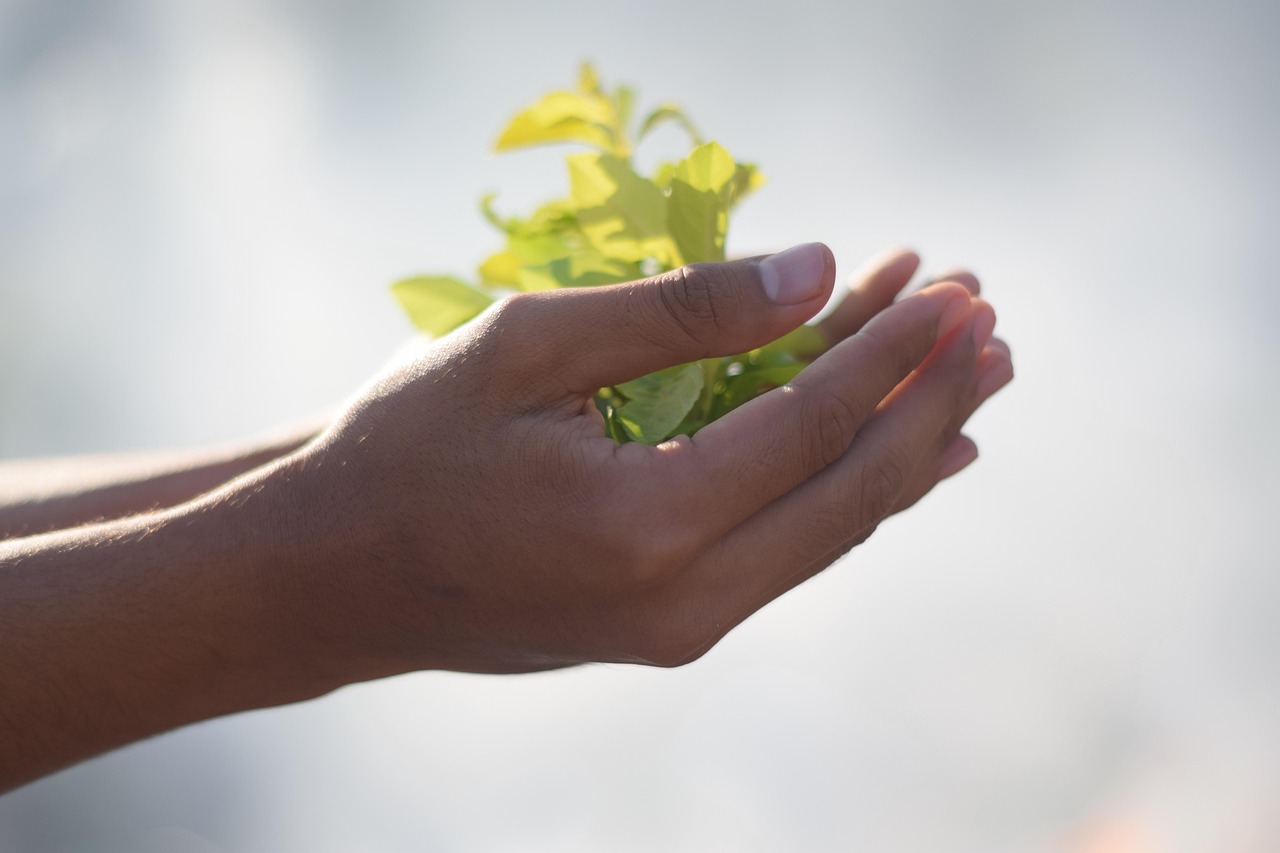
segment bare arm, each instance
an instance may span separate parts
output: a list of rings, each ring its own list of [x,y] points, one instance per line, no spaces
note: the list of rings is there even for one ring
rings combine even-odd
[[[337,685],[314,679],[287,625],[292,603],[282,600],[274,578],[300,560],[281,520],[260,514],[244,498],[237,502],[207,499],[173,510],[0,543],[0,792],[89,756],[185,724],[236,711],[304,699]]]
[[[319,432],[316,423],[284,430],[240,444],[213,448],[60,458],[0,461],[0,540],[80,526],[175,506],[205,493],[238,476],[299,448]]]
[[[108,749],[197,720],[312,697],[348,683],[419,669],[515,673],[601,660],[675,666],[697,658],[743,619],[865,539],[885,517],[913,502],[977,455],[960,430],[973,410],[1013,376],[1007,348],[993,337],[993,310],[956,280],[876,311],[833,313],[832,347],[792,383],[760,397],[690,437],[679,437],[658,447],[612,442],[591,400],[595,390],[678,362],[753,349],[813,317],[832,291],[834,266],[825,248],[810,245],[765,259],[695,267],[634,284],[518,296],[380,377],[318,438],[188,504],[91,526],[0,542],[0,791]]]

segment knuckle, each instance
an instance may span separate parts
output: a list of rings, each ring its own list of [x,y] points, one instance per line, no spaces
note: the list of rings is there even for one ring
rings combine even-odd
[[[849,497],[833,497],[822,502],[807,513],[804,524],[805,541],[813,546],[806,553],[826,552],[824,562],[828,563],[844,555],[870,537],[881,519],[875,518],[864,520],[864,511],[860,505],[850,506]]]
[[[496,399],[506,399],[540,393],[553,383],[554,374],[539,368],[553,359],[554,338],[538,331],[547,327],[547,304],[534,293],[520,293],[508,296],[493,304],[478,321],[472,345],[466,355],[475,362],[473,366],[485,369],[490,394]]]
[[[606,539],[604,551],[616,569],[618,582],[626,593],[639,595],[652,593],[662,589],[679,576],[696,555],[698,539],[697,528],[675,514],[638,504],[624,496],[621,501],[611,502],[606,518],[596,527],[597,531],[614,531]]]
[[[648,627],[638,639],[637,651],[640,658],[650,665],[665,668],[676,668],[692,662],[703,656],[713,644],[714,637],[703,636],[705,632],[694,630],[667,620],[661,620]]]
[[[802,421],[809,426],[805,433],[810,436],[805,462],[808,470],[815,471],[826,467],[841,457],[848,449],[856,434],[862,418],[849,401],[832,391],[808,394]]]
[[[858,334],[862,339],[861,344],[869,353],[871,362],[881,366],[886,375],[900,378],[905,377],[917,368],[927,354],[932,343],[931,340],[912,341],[909,346],[887,340],[877,328],[868,327]]]
[[[649,589],[663,585],[673,579],[689,561],[690,548],[677,530],[661,530],[649,529],[630,548],[630,558],[624,561],[626,578],[631,585],[640,589]]]
[[[671,306],[697,322],[715,326],[720,323],[719,304],[731,290],[722,268],[715,265],[687,265],[678,269],[669,279],[670,285],[666,290]]]
[[[522,328],[528,321],[535,307],[533,295],[527,292],[509,295],[495,303],[488,311],[488,317],[487,328],[499,331]]]
[[[806,533],[805,540],[819,550],[824,550],[835,547],[850,536],[856,524],[855,513],[851,512],[847,500],[832,498],[821,502],[808,513],[805,520]]]
[[[909,470],[905,460],[898,451],[886,451],[864,469],[859,480],[858,489],[858,507],[864,528],[874,526],[891,512],[905,485]]]
[[[527,335],[525,331],[532,323],[536,306],[528,293],[508,296],[494,303],[477,321],[476,341],[480,348],[495,355],[518,352],[525,348]]]
[[[725,264],[696,264],[682,267],[662,277],[657,293],[664,320],[669,320],[689,339],[701,342],[709,335],[720,332],[737,311],[740,298],[740,290],[734,276]]]

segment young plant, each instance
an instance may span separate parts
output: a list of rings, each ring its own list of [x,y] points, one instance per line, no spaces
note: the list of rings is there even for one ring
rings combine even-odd
[[[631,130],[635,92],[624,85],[606,92],[591,64],[583,64],[574,91],[553,91],[517,114],[501,133],[496,145],[497,152],[550,143],[580,143],[594,150],[567,154],[568,196],[545,203],[525,217],[498,215],[488,194],[480,202],[485,218],[503,234],[504,246],[479,264],[476,284],[448,276],[416,276],[395,283],[391,289],[415,325],[430,335],[441,336],[477,316],[495,300],[513,292],[624,283],[692,263],[723,261],[730,214],[741,200],[764,182],[755,165],[738,162],[716,141],[704,142],[682,110],[668,103],[651,111]],[[689,434],[764,391],[788,383],[823,346],[819,333],[806,325],[765,347],[735,356],[679,365],[598,391],[596,402],[611,437],[620,442],[635,441],[655,444],[679,434]],[[686,131],[694,148],[680,162],[663,162],[649,178],[636,172],[631,158],[634,149],[653,129],[667,122]]]

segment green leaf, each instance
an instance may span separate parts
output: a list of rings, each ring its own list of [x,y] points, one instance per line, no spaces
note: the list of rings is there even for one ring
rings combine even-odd
[[[518,220],[514,218],[503,218],[493,209],[493,203],[498,195],[490,191],[481,197],[479,205],[484,218],[497,229],[509,234],[516,226]]]
[[[691,363],[665,369],[617,386],[616,389],[627,401],[616,409],[617,420],[633,439],[651,444],[660,442],[671,436],[703,392],[703,369],[699,363]]]
[[[416,327],[434,337],[440,337],[472,319],[483,311],[493,302],[493,297],[456,278],[440,276],[420,276],[402,280],[392,285],[393,293]]]
[[[525,234],[560,234],[571,231],[576,227],[575,207],[567,200],[557,199],[543,204],[537,208],[527,221],[521,223],[518,230]]]
[[[522,265],[542,263],[563,255],[570,251],[570,246],[566,242],[564,234],[555,231],[541,232],[532,232],[512,235],[508,240],[507,250],[521,259]]]
[[[697,190],[720,193],[728,186],[735,176],[737,165],[732,156],[719,144],[713,141],[699,146],[677,165],[673,177],[684,181]]]
[[[671,182],[667,217],[668,227],[682,258],[685,263],[716,262],[725,260],[725,238],[727,227],[727,212],[718,194],[710,190],[698,190],[679,178],[673,178]]]
[[[668,188],[675,172],[676,164],[671,162],[661,162],[655,170],[652,180],[655,184],[664,190]]]
[[[719,195],[726,211],[730,210],[748,194],[763,185],[765,179],[754,164],[737,163],[723,147],[713,141],[700,146],[676,166],[671,177],[682,179],[697,189],[714,191]]]
[[[731,209],[747,195],[753,192],[765,183],[766,179],[754,164],[737,163],[734,177],[722,191],[727,208]]]
[[[715,419],[759,395],[774,388],[783,386],[793,380],[808,364],[784,354],[776,354],[755,360],[728,359],[739,366],[741,373],[727,377],[714,402],[710,419]]]
[[[417,277],[393,284],[394,293],[418,327],[436,336],[444,334],[482,312],[495,299],[485,288],[532,290],[605,285],[630,280],[687,262],[723,261],[730,211],[765,180],[753,163],[738,163],[716,142],[703,142],[690,119],[679,107],[666,103],[644,116],[635,132],[637,142],[668,122],[683,128],[693,142],[693,150],[680,162],[660,164],[651,181],[637,174],[630,163],[632,119],[637,102],[635,91],[623,85],[607,91],[591,62],[582,63],[572,91],[553,91],[519,112],[502,131],[495,147],[500,151],[556,142],[579,142],[601,152],[567,156],[571,196],[545,204],[525,216],[504,216],[495,211],[492,193],[480,201],[485,218],[504,235],[504,244],[478,266],[480,288],[451,277]],[[702,426],[768,389],[787,383],[826,347],[818,330],[804,327],[749,353],[679,366],[598,392],[595,401],[608,435],[618,442],[637,440],[652,444],[679,433],[693,434]]]
[[[614,91],[612,100],[618,128],[622,135],[625,136],[625,130],[630,123],[635,104],[636,96],[634,89],[626,86],[618,86]]]
[[[702,140],[696,128],[682,109],[674,105],[666,104],[657,108],[648,114],[642,122],[636,136],[637,143],[642,140],[653,130],[664,123],[674,122],[684,129],[695,146],[702,144]]]
[[[547,263],[525,267],[520,270],[518,286],[524,291],[545,290],[561,287],[586,287],[613,284],[634,280],[641,277],[638,265],[609,258],[592,251],[587,250],[554,259]]]
[[[726,190],[732,183],[737,170],[737,164],[725,149],[717,143],[710,142],[696,148],[688,157],[676,164],[671,173],[668,212],[668,226],[684,262],[722,261],[728,224]]]
[[[607,99],[563,91],[550,93],[515,116],[502,132],[495,146],[495,150],[504,151],[522,147],[566,141],[582,142],[605,151],[614,151],[618,142],[612,129],[616,123],[611,106]]]
[[[580,63],[578,79],[578,91],[585,95],[602,95],[603,93],[598,74],[592,63],[588,61]]]
[[[667,231],[666,200],[659,186],[635,173],[625,159],[607,154],[582,153],[567,157],[571,193],[570,200],[577,208],[577,220],[584,237],[603,254],[628,262],[638,262],[650,257],[656,258],[664,267],[678,266],[678,252]]]
[[[606,425],[606,432],[609,437],[620,444],[634,440],[626,431],[621,422],[619,417],[617,408],[613,406],[608,406],[605,411]]]
[[[524,267],[544,263],[572,252],[581,241],[576,232],[576,218],[570,205],[564,201],[553,201],[540,206],[529,219],[523,220],[517,217],[502,218],[492,207],[492,194],[482,198],[482,209],[487,219],[507,235],[507,244],[505,249],[489,256],[478,268],[478,274],[485,284],[512,287],[520,287],[519,271]]]
[[[517,233],[509,236],[506,249],[487,258],[477,270],[483,283],[524,289],[520,272],[525,268],[547,263],[572,251],[573,247],[566,243],[561,234],[553,233],[543,233],[521,234]]]
[[[482,282],[489,285],[517,287],[519,282],[519,273],[524,264],[523,260],[513,252],[504,250],[491,255],[478,267],[477,272]]]
[[[827,341],[823,334],[814,326],[802,325],[772,342],[752,351],[752,356],[759,357],[781,353],[807,360],[813,359],[827,349]]]

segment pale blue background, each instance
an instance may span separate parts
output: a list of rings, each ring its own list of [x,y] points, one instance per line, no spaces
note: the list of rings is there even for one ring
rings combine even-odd
[[[972,422],[985,458],[832,570],[751,619],[702,661],[678,672],[607,666],[510,680],[426,673],[348,689],[317,702],[209,723],[107,756],[0,799],[2,851],[716,851],[1084,851],[1098,834],[1128,834],[1131,851],[1280,850],[1277,498],[1277,227],[1280,222],[1280,16],[1268,2],[692,3],[0,2],[0,456],[19,456],[189,445],[236,439],[333,405],[353,390],[410,332],[385,290],[394,277],[417,271],[467,272],[495,243],[473,206],[487,188],[514,210],[560,190],[557,151],[490,158],[487,148],[513,109],[572,77],[578,59],[594,56],[607,79],[634,82],[648,103],[675,99],[737,156],[761,163],[772,183],[741,210],[729,247],[744,254],[820,238],[833,246],[844,274],[886,243],[917,246],[931,269],[966,263],[982,277],[1016,355],[1020,379]],[[674,132],[655,137],[652,156],[682,144]]]

